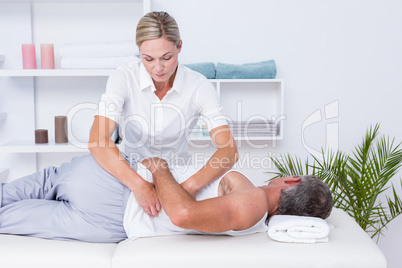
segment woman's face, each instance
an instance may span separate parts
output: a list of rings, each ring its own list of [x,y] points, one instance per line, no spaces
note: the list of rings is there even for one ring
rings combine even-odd
[[[168,82],[170,77],[175,73],[178,63],[178,55],[181,49],[182,42],[180,41],[179,48],[172,42],[163,37],[160,38],[144,41],[139,48],[141,56],[142,61],[147,71],[151,76],[154,81],[159,83]]]

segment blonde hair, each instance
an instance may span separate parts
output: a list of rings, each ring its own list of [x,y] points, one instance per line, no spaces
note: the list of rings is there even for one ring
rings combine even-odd
[[[172,42],[178,47],[180,42],[180,34],[178,26],[174,18],[170,16],[167,12],[149,12],[141,18],[137,26],[136,33],[136,43],[139,48],[144,41],[165,37],[168,40]]]

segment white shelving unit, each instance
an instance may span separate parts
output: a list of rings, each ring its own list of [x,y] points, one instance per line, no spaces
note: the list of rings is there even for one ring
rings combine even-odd
[[[283,95],[283,80],[279,79],[210,79],[217,89],[219,95],[223,106],[229,118],[235,121],[247,120],[256,116],[263,117],[270,120],[277,120],[277,125],[279,129],[279,134],[271,136],[235,137],[236,140],[264,141],[275,140],[281,140],[283,137],[283,122],[280,117],[284,112],[283,108],[284,102]],[[38,153],[61,152],[86,152],[88,148],[79,148],[71,144],[56,144],[51,142],[48,144],[36,144],[32,141],[11,141],[0,145],[0,152],[7,153]],[[72,77],[82,76],[84,77],[97,76],[101,77],[108,76],[114,70],[73,70],[65,69],[43,70],[38,69],[36,70],[0,70],[0,76],[7,77]],[[200,133],[197,135],[190,135],[190,140],[195,141],[206,141],[210,140],[210,136],[204,136]],[[3,115],[0,114],[0,121]]]

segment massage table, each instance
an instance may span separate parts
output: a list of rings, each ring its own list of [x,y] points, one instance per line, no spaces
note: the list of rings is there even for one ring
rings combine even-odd
[[[357,268],[386,268],[387,264],[384,255],[377,246],[349,215],[339,209],[334,208],[327,222],[334,227],[329,233],[329,243],[305,244],[287,243],[274,241],[270,239],[266,232],[239,237],[204,235],[177,235],[161,237],[142,238],[135,240],[126,240],[119,243],[90,243],[50,240],[12,235],[0,235],[0,268],[11,268],[21,267],[40,268],[123,268],[146,267],[183,268],[242,267],[246,268],[261,267],[293,268],[298,267],[315,268],[340,268],[344,267]]]

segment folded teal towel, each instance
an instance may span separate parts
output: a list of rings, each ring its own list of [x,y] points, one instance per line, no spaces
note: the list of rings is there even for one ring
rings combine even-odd
[[[215,64],[211,62],[204,62],[206,63],[201,63],[185,64],[187,67],[202,74],[208,79],[215,79],[216,72],[215,68]]]
[[[241,65],[231,64],[217,63],[216,72],[216,79],[274,79],[276,76],[276,65],[274,60],[268,60],[270,61],[265,61],[254,63],[249,63]]]

